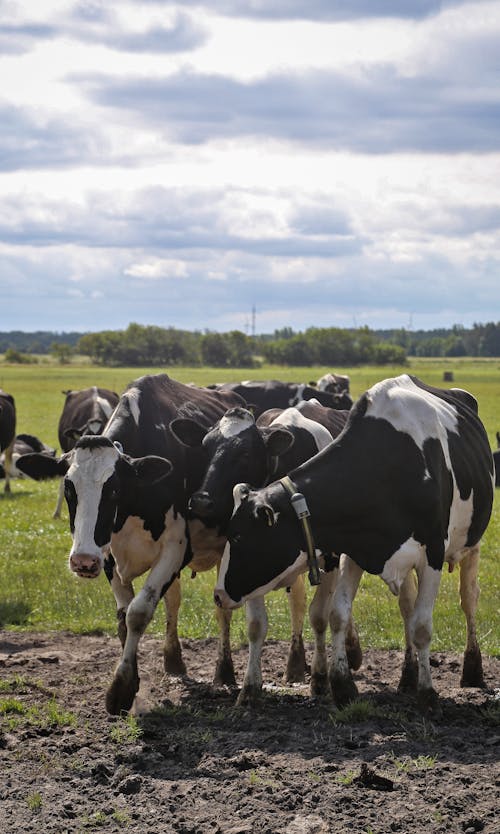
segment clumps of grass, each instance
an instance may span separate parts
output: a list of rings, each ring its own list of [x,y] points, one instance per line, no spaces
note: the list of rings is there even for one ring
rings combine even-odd
[[[39,792],[35,792],[29,795],[26,799],[27,804],[29,808],[33,813],[37,813],[41,811],[42,805],[42,797]]]
[[[345,786],[348,786],[352,784],[356,776],[355,771],[349,770],[344,773],[336,775],[336,782]]]
[[[22,701],[14,697],[8,697],[0,700],[0,717],[3,717],[10,731],[22,726],[29,726],[39,728],[54,728],[75,726],[77,722],[74,714],[61,708],[54,698],[41,707],[35,706],[28,706]]]
[[[421,755],[415,758],[405,757],[402,759],[394,759],[394,765],[398,771],[402,772],[431,770],[434,767],[437,761],[437,755]]]
[[[330,720],[336,725],[363,723],[372,720],[387,717],[387,713],[369,699],[353,701],[330,715]]]
[[[127,716],[118,718],[111,728],[110,733],[111,740],[117,744],[135,743],[142,737],[143,731],[135,716],[129,713]]]

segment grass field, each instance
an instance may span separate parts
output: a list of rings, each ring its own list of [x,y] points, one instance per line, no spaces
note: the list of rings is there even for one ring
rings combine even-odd
[[[0,492],[0,574],[2,578],[0,593],[0,626],[7,629],[46,630],[69,630],[81,633],[97,631],[115,633],[115,608],[113,598],[104,575],[93,581],[81,580],[70,574],[66,564],[71,540],[65,507],[60,521],[52,518],[58,488],[57,483],[14,480],[10,497]],[[35,434],[50,445],[57,446],[57,425],[64,400],[61,390],[96,385],[111,388],[120,393],[129,382],[145,373],[157,373],[159,369],[102,368],[84,364],[61,366],[48,363],[22,366],[7,365],[0,363],[0,387],[15,396],[17,412],[17,431]],[[412,362],[408,368],[384,367],[337,368],[338,372],[349,374],[354,398],[377,380],[405,371],[415,374],[429,384],[442,386],[443,370],[454,371],[454,385],[469,390],[476,396],[492,447],[496,446],[495,433],[500,427],[500,360],[449,360],[445,361],[423,360]],[[355,612],[363,646],[394,648],[402,647],[402,631],[397,602],[379,579],[365,575],[355,602]],[[500,500],[497,489],[494,513],[483,543],[480,577],[482,591],[478,615],[479,642],[486,653],[500,653],[499,626],[500,574],[498,554],[500,549]],[[216,634],[216,627],[211,600],[214,581],[213,573],[199,575],[192,581],[188,570],[183,575],[183,602],[180,621],[181,636],[197,638]],[[465,626],[458,595],[458,570],[450,575],[444,572],[439,600],[436,607],[433,646],[435,650],[461,650],[464,644]],[[298,381],[316,380],[329,368],[300,369],[267,366],[254,371],[189,368],[172,369],[171,375],[181,381],[204,385],[215,381],[276,378]],[[269,639],[287,639],[289,631],[288,608],[284,591],[268,596]],[[246,640],[244,612],[238,610],[234,615],[232,635],[235,645]],[[149,630],[159,634],[164,629],[164,611],[159,608]],[[308,627],[306,637],[312,637]]]

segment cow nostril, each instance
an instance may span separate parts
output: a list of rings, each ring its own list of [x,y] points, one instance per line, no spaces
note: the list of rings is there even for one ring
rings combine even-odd
[[[218,593],[216,592],[214,592],[214,602],[219,608],[223,606],[222,605],[220,597]]]

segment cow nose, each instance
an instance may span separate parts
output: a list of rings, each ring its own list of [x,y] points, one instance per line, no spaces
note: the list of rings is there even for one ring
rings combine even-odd
[[[204,491],[198,491],[193,494],[189,503],[190,509],[195,513],[203,517],[209,516],[213,512],[214,506],[214,502],[210,497],[208,492]]]
[[[70,569],[82,578],[96,578],[99,574],[101,570],[101,561],[97,555],[81,553],[70,554],[69,564]]]

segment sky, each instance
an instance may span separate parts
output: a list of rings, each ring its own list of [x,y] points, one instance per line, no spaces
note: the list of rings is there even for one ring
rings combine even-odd
[[[0,330],[100,331],[125,329],[130,322],[182,329],[270,333],[279,328],[338,327],[429,329],[500,321],[500,0],[205,0],[174,3],[151,0],[0,0]]]

